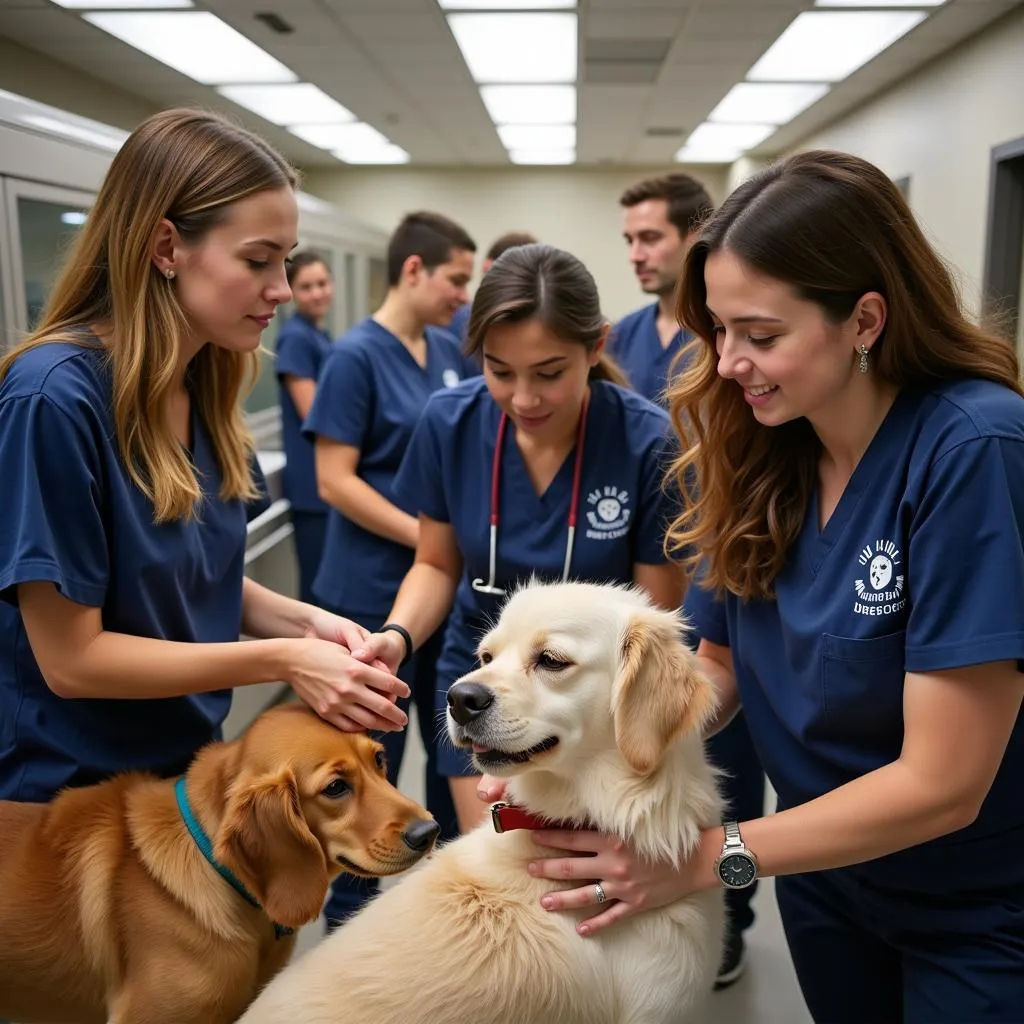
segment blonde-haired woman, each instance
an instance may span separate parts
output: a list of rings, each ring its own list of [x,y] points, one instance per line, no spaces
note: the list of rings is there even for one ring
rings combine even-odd
[[[179,774],[200,746],[217,737],[236,686],[283,680],[325,718],[343,728],[399,729],[407,721],[392,699],[409,691],[391,673],[352,660],[347,651],[366,634],[352,623],[242,579],[247,520],[263,507],[261,480],[238,401],[255,365],[261,333],[289,293],[284,264],[298,233],[294,172],[264,141],[215,115],[171,109],[140,124],[117,155],[35,333],[0,362],[0,599],[0,798],[45,802],[63,787],[88,784],[127,768]],[[239,644],[240,631],[259,639]]]

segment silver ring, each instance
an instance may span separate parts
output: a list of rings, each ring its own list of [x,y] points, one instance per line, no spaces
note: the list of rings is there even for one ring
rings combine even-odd
[[[594,887],[595,891],[596,899],[597,904],[602,904],[607,901],[607,896],[601,883],[596,883]]]

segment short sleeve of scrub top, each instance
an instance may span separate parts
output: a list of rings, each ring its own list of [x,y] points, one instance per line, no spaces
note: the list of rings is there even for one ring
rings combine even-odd
[[[372,369],[365,349],[342,340],[334,345],[323,364],[316,396],[303,428],[306,435],[319,435],[343,444],[362,449],[365,445],[372,423],[375,390]]]

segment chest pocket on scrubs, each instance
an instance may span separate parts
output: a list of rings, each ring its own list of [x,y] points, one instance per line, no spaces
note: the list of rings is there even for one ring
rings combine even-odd
[[[830,734],[844,743],[854,743],[863,751],[888,755],[901,745],[903,736],[902,713],[905,667],[906,630],[869,639],[848,638],[824,634],[822,651],[822,695]]]

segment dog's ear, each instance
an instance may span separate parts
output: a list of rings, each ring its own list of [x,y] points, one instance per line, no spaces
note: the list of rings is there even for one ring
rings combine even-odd
[[[633,616],[623,635],[620,652],[619,673],[613,686],[612,705],[616,743],[627,764],[641,774],[648,774],[658,767],[668,746],[676,736],[690,729],[699,729],[715,710],[716,698],[713,687],[695,668],[692,655],[681,640],[678,619],[667,613],[651,610]]]
[[[262,905],[272,920],[283,925],[299,927],[316,919],[322,908],[329,882],[323,849],[308,827],[302,812],[296,780],[289,768],[277,773],[246,782],[239,780],[229,798],[227,809],[214,849],[214,856],[238,877]]]

